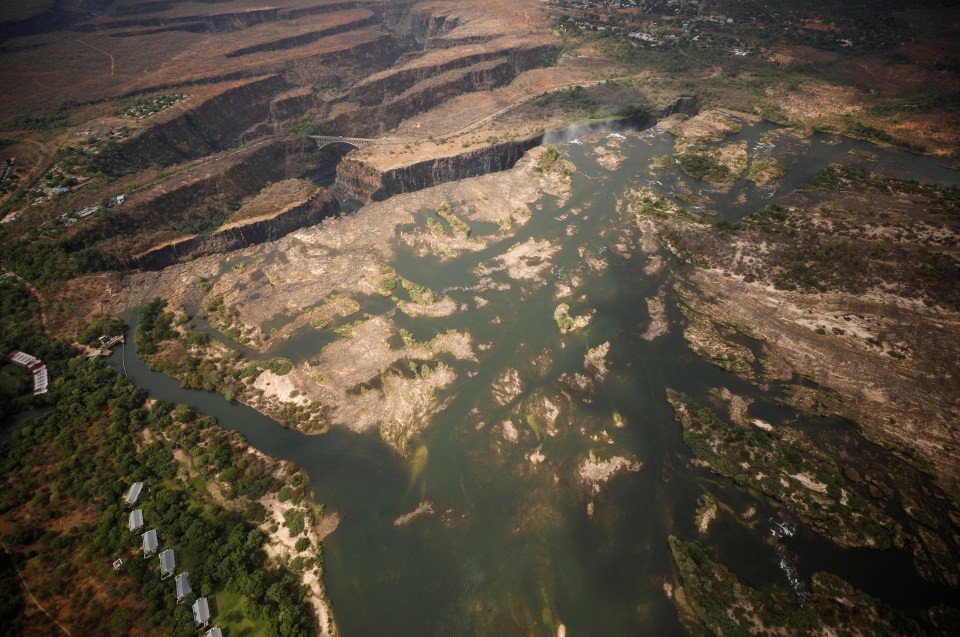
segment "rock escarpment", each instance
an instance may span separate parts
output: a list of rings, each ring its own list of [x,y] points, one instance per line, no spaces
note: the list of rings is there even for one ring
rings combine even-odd
[[[155,248],[133,258],[132,265],[145,270],[159,270],[179,262],[187,261],[203,256],[221,253],[277,239],[296,230],[317,224],[325,218],[340,213],[339,204],[329,191],[321,188],[316,191],[306,201],[296,204],[269,216],[257,218],[227,226],[208,235],[198,235],[181,239]]]
[[[579,126],[573,126],[568,129],[499,143],[463,153],[429,159],[394,168],[380,169],[361,158],[347,156],[337,167],[336,191],[344,196],[366,202],[380,201],[397,194],[416,191],[442,183],[509,169],[530,149],[552,138],[561,139],[587,134],[592,132],[640,129],[654,124],[657,117],[676,112],[686,112],[696,106],[689,98],[682,98],[676,102],[659,107],[653,116],[644,115],[634,118],[606,121]]]
[[[383,200],[397,194],[416,191],[439,184],[509,169],[530,149],[541,143],[542,136],[538,135],[525,139],[511,140],[477,150],[456,155],[431,159],[388,170],[381,171],[361,160],[345,158],[338,167],[336,188],[348,197],[367,202]]]
[[[461,94],[488,90],[508,84],[523,72],[542,65],[557,49],[556,43],[533,42],[500,46],[491,44],[483,51],[462,55],[450,55],[432,62],[420,60],[416,64],[378,74],[352,88],[345,96],[326,106],[318,130],[325,134],[373,137],[382,135],[412,114],[425,112]]]
[[[243,132],[269,116],[271,100],[275,94],[290,89],[289,85],[281,75],[271,75],[230,88],[177,117],[148,129],[141,135],[123,144],[123,152],[130,162],[139,166],[160,165],[164,166],[212,154],[224,150],[236,142]]]

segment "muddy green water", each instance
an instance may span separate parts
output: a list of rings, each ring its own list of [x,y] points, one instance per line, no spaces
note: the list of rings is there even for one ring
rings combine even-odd
[[[801,528],[795,536],[773,540],[771,533],[778,515],[767,502],[688,464],[689,455],[664,395],[669,386],[703,399],[710,387],[724,387],[758,401],[750,411],[778,426],[799,416],[747,384],[693,355],[681,338],[682,319],[668,290],[670,333],[650,342],[641,338],[649,320],[644,299],[657,293],[676,264],[651,277],[641,272],[645,261],[634,243],[638,233],[615,212],[616,199],[629,187],[651,185],[668,193],[684,186],[729,219],[737,219],[781,197],[835,160],[860,165],[893,175],[957,184],[958,176],[928,159],[887,152],[861,143],[820,136],[791,149],[762,144],[759,136],[772,127],[758,124],[729,139],[748,141],[751,155],[778,155],[791,171],[778,187],[757,187],[741,179],[728,194],[717,193],[675,171],[652,183],[647,170],[651,157],[672,153],[673,138],[655,128],[621,138],[627,161],[614,173],[599,167],[589,154],[595,143],[562,142],[559,147],[577,165],[571,201],[561,209],[549,195],[515,237],[449,261],[416,257],[400,243],[395,267],[400,275],[447,294],[470,309],[444,318],[409,318],[397,312],[392,318],[422,341],[450,328],[469,332],[483,348],[476,363],[447,360],[459,379],[442,395],[450,402],[422,437],[413,442],[409,459],[400,459],[372,435],[355,435],[338,429],[314,438],[287,430],[252,410],[209,393],[182,390],[174,380],[149,372],[128,348],[110,361],[155,396],[190,405],[242,434],[265,453],[295,461],[307,470],[318,500],[342,516],[340,528],[324,543],[326,581],[339,628],[345,637],[376,635],[556,635],[562,623],[570,635],[685,635],[663,585],[674,580],[667,535],[698,539],[693,519],[698,496],[708,490],[737,513],[756,505],[758,513],[750,523],[723,511],[702,543],[749,584],[791,591],[787,570],[797,569],[801,589],[814,569],[826,568],[901,607],[918,608],[941,594],[918,581],[905,554],[841,550]],[[546,285],[510,279],[504,271],[490,275],[508,288],[478,290],[477,267],[532,236],[561,246],[545,273]],[[642,471],[617,474],[595,495],[576,478],[577,466],[592,453],[603,459],[615,455],[642,460]],[[576,274],[584,280],[570,302],[572,315],[597,311],[588,328],[562,337],[553,320],[556,284]],[[586,393],[561,382],[560,375],[584,372],[583,354],[609,340],[609,374]],[[538,391],[562,407],[554,436],[524,418],[518,405]],[[330,336],[308,329],[268,353],[304,361],[319,352]],[[508,369],[517,369],[524,389],[516,400],[501,408],[491,398],[490,385]],[[393,520],[428,500],[435,511],[397,528]],[[497,424],[512,419],[521,434],[516,442],[507,441]],[[383,313],[382,299],[360,300],[365,312]],[[871,162],[847,154],[852,147],[871,151],[879,157]],[[587,257],[599,258],[607,268],[591,271]],[[528,458],[538,449],[546,459],[536,466]],[[614,427],[613,412],[623,415],[625,427]],[[632,259],[613,248],[626,243]],[[477,223],[475,235],[494,231]],[[488,302],[478,308],[476,294]]]

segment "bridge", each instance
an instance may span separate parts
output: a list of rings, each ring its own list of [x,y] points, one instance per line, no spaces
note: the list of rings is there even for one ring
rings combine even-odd
[[[310,138],[314,139],[319,150],[327,145],[337,143],[341,143],[350,145],[356,148],[359,148],[368,144],[380,141],[380,140],[365,138],[353,138],[337,136],[330,136],[314,135]]]

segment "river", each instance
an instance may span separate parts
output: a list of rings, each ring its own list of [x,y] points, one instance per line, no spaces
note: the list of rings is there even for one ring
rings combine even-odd
[[[757,506],[754,522],[722,512],[703,544],[748,584],[790,590],[777,545],[770,538],[776,511],[765,501],[702,469],[694,469],[664,392],[669,386],[702,399],[713,386],[755,399],[757,412],[776,426],[797,416],[750,384],[705,362],[686,347],[669,281],[676,263],[648,276],[637,248],[616,249],[634,241],[616,211],[616,201],[626,188],[650,185],[669,194],[683,184],[726,218],[734,221],[790,192],[832,162],[843,161],[910,178],[957,184],[960,178],[931,159],[882,150],[865,143],[819,135],[789,152],[789,174],[775,187],[760,187],[741,179],[726,193],[712,191],[676,171],[653,182],[647,171],[652,157],[672,154],[674,138],[657,128],[617,137],[627,161],[615,172],[600,169],[590,153],[607,139],[558,145],[577,167],[571,201],[561,208],[549,194],[512,241],[545,240],[558,247],[541,284],[510,279],[504,271],[489,275],[498,289],[478,288],[478,266],[492,263],[506,248],[500,244],[447,261],[417,255],[398,241],[396,269],[402,276],[448,294],[471,309],[442,318],[396,316],[392,319],[422,341],[450,328],[466,331],[485,346],[477,362],[445,360],[459,373],[447,406],[402,460],[373,434],[359,435],[336,428],[321,436],[304,436],[217,394],[181,389],[176,381],[148,370],[129,346],[108,361],[155,397],[186,404],[240,433],[264,453],[296,462],[306,470],[318,501],[342,515],[341,527],[324,543],[326,582],[341,635],[555,635],[562,623],[570,635],[686,635],[663,585],[675,578],[666,536],[698,539],[694,518],[698,496],[707,490],[738,513]],[[916,609],[941,591],[921,584],[906,553],[842,550],[803,530],[785,540],[802,581],[815,568],[828,568],[868,592]],[[595,493],[577,479],[577,468],[592,454],[599,458],[618,456],[643,462],[640,471],[618,473]],[[558,285],[576,275],[581,281],[569,302],[573,315],[597,312],[586,329],[562,336],[553,320]],[[309,328],[267,353],[302,361],[313,357],[333,337]],[[569,381],[585,371],[584,354],[610,341],[609,372],[583,391]],[[641,337],[648,321],[646,300],[663,290],[667,296],[669,333],[651,341]],[[525,400],[546,397],[561,408],[554,432],[520,414]],[[504,406],[491,399],[490,388],[509,370],[516,370],[522,386],[519,396]],[[747,141],[752,152],[760,152],[762,134],[776,127],[758,123],[727,139]],[[394,520],[429,501],[434,511],[397,527]],[[358,299],[365,313],[386,312],[383,298]],[[502,421],[513,421],[518,440],[506,434]],[[872,152],[872,161],[848,154],[853,149]],[[476,223],[475,234],[496,232]]]

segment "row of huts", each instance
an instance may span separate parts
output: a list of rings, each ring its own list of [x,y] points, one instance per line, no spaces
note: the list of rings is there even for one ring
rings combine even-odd
[[[209,626],[211,615],[208,598],[204,596],[196,599],[192,605],[192,610],[195,626],[201,629]],[[160,552],[159,556],[161,580],[174,576],[176,571],[176,557],[174,549],[167,549]],[[142,547],[144,559],[148,559],[158,551],[160,545],[157,530],[150,529],[142,533]],[[193,591],[190,583],[189,572],[184,571],[174,577],[177,603],[182,603]],[[128,518],[128,529],[132,534],[140,531],[145,527],[143,510],[138,508],[130,511]],[[135,482],[130,487],[124,499],[124,505],[128,508],[136,505],[144,487],[143,482]],[[224,637],[220,626],[214,626],[204,633],[204,637]]]
[[[47,367],[43,361],[30,354],[18,350],[13,352],[8,356],[8,360],[14,364],[25,368],[31,372],[33,379],[33,391],[34,395],[39,395],[47,393],[49,386],[49,375]]]

